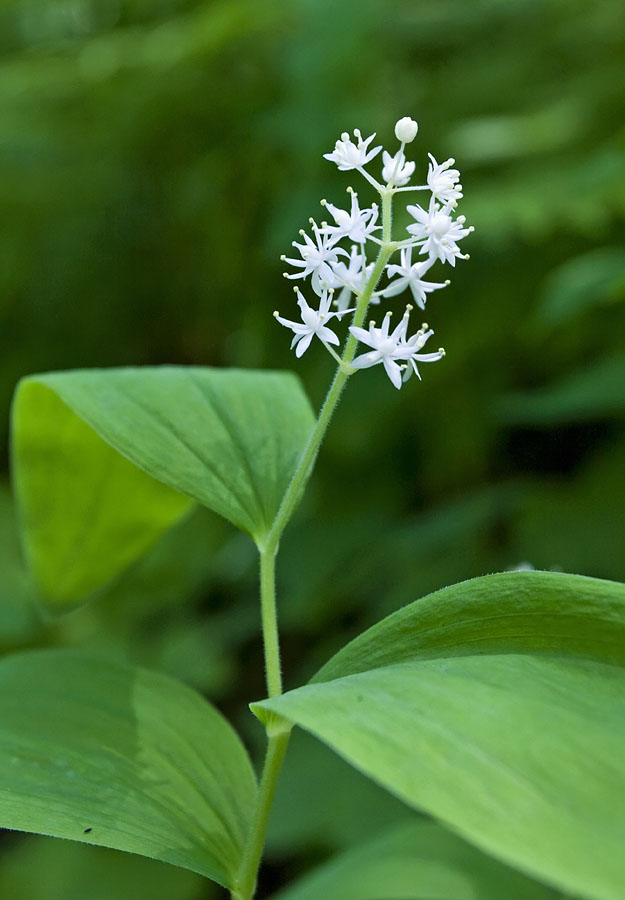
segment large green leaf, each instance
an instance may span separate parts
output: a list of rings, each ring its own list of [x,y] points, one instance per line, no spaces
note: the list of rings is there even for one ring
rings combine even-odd
[[[529,571],[484,576],[444,588],[406,606],[379,622],[340,650],[311,680],[317,682],[410,660],[461,655],[526,652],[578,656],[609,663],[625,664],[625,585],[615,582],[561,573]]]
[[[407,803],[430,813],[487,852],[546,881],[594,900],[620,900],[625,879],[625,860],[621,851],[625,838],[625,810],[614,801],[625,785],[625,678],[623,640],[625,585],[552,573],[513,573],[477,579],[440,591],[392,615],[347,646],[321,670],[310,685],[254,706],[261,718],[270,710],[310,731]]]
[[[233,886],[255,799],[255,777],[242,743],[225,719],[196,693],[164,675],[63,651],[40,651],[11,656],[0,662],[0,825],[7,828],[63,837],[141,854],[193,870],[226,886]]]
[[[167,528],[190,508],[191,498],[216,511],[261,542],[272,521],[313,422],[313,413],[297,379],[289,373],[161,367],[64,372],[28,377],[20,383],[14,405],[14,470],[27,551],[41,589],[50,606],[62,608],[76,603],[117,574],[144,551]]]
[[[621,797],[625,779],[625,678],[620,668],[586,661],[512,655],[461,657],[405,663],[305,687],[260,704],[311,731],[355,765],[411,805],[431,813],[488,853],[550,882],[596,900],[621,900],[625,875],[625,813],[615,798]]]
[[[377,838],[333,858],[276,895],[274,900],[403,900],[521,900],[553,900],[557,896],[552,890],[497,862],[478,851],[434,822],[416,819],[402,823]]]

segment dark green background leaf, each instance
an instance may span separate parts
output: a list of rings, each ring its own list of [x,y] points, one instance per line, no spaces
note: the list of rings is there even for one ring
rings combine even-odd
[[[433,822],[422,820],[404,822],[374,839],[335,857],[276,895],[274,900],[401,900],[521,900],[557,900],[555,892],[489,858]]]
[[[563,423],[623,416],[625,409],[625,354],[621,353],[613,357],[602,358],[563,378],[559,378],[556,382],[532,391],[511,394],[496,401],[493,409],[503,423],[550,427]]]
[[[543,289],[540,304],[535,315],[536,322],[545,327],[553,329],[586,312],[593,312],[598,307],[625,300],[625,259],[622,247],[601,247],[568,260],[552,272]]]
[[[87,892],[90,900],[208,900],[207,880],[194,873],[132,854],[122,853],[99,847],[39,837],[25,837],[0,863],[0,893],[9,900],[83,900]]]

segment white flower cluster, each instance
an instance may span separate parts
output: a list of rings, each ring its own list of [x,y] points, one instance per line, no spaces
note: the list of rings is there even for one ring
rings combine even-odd
[[[428,294],[450,283],[425,280],[425,276],[437,261],[455,266],[456,259],[467,259],[457,244],[474,229],[465,226],[465,216],[454,217],[458,201],[463,195],[453,158],[439,164],[431,154],[425,184],[410,185],[417,164],[406,160],[405,146],[416,137],[418,126],[414,120],[406,117],[396,122],[395,133],[401,147],[393,154],[382,151],[381,183],[364,168],[384,149],[380,146],[371,147],[375,134],[363,140],[360,130],[342,134],[333,151],[323,155],[343,171],[356,170],[377,190],[382,201],[382,211],[376,203],[361,209],[357,193],[348,186],[351,202],[346,210],[325,201],[320,201],[333,222],[310,220],[310,234],[300,230],[301,240],[292,243],[299,256],[280,258],[296,270],[284,276],[289,279],[310,279],[312,289],[318,298],[315,309],[295,287],[302,320],[297,323],[274,313],[277,321],[294,332],[292,344],[298,357],[306,351],[315,335],[348,372],[382,363],[392,383],[399,389],[413,371],[420,377],[416,363],[439,360],[445,353],[442,349],[429,353],[419,352],[433,333],[425,323],[415,334],[408,336],[410,304],[395,329],[390,328],[391,310],[384,315],[380,328],[372,320],[366,329],[362,327],[368,305],[410,290],[415,305],[424,310]],[[407,226],[408,237],[393,241],[391,237],[391,205],[394,197],[412,191],[427,191],[431,195],[426,206],[407,205],[406,210],[414,222]],[[343,359],[331,348],[341,343],[330,323],[349,313],[355,313]],[[354,358],[355,341],[367,345],[370,350]],[[380,277],[384,274],[389,282],[380,288]],[[389,261],[399,251],[399,263]],[[372,245],[378,258],[369,253]],[[413,261],[415,249],[419,256]]]

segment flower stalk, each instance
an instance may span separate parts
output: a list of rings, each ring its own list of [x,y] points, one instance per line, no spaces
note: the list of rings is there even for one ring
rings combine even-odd
[[[392,155],[384,151],[382,177],[385,183],[381,185],[365,168],[383,148],[371,146],[376,134],[364,139],[357,129],[353,141],[345,131],[327,158],[343,171],[355,170],[374,186],[381,199],[381,226],[377,224],[378,206],[361,209],[356,193],[350,187],[351,209],[346,211],[322,200],[336,224],[311,222],[313,239],[301,231],[302,241],[293,243],[301,258],[281,258],[298,271],[284,276],[290,279],[310,278],[312,289],[320,300],[316,310],[296,287],[302,322],[295,322],[273,313],[279,323],[293,331],[292,347],[300,358],[316,336],[337,362],[337,369],[315,424],[273,522],[264,540],[258,543],[260,558],[260,597],[267,691],[269,698],[283,693],[275,587],[275,564],[281,536],[299,504],[330,423],[348,379],[360,369],[382,363],[393,385],[399,389],[413,371],[420,377],[416,363],[440,360],[445,352],[419,353],[433,332],[425,323],[415,334],[408,336],[410,305],[397,326],[390,332],[390,309],[384,316],[381,328],[371,321],[368,330],[363,328],[370,305],[409,289],[418,305],[423,309],[429,293],[448,284],[422,281],[422,277],[437,260],[455,265],[456,259],[466,259],[456,244],[473,229],[464,227],[464,217],[451,217],[462,192],[453,158],[439,165],[431,154],[426,185],[407,186],[416,164],[405,160],[405,147],[415,139],[419,126],[407,116],[396,123],[395,132],[401,147]],[[231,900],[253,900],[269,817],[292,726],[274,720],[267,725],[267,750],[252,823]],[[407,209],[416,221],[406,229],[411,237],[395,242],[392,238],[392,209],[394,194],[410,190],[431,190],[429,209],[408,205]],[[349,312],[353,317],[341,356],[333,348],[341,343],[331,326]],[[369,263],[365,255],[368,242],[377,246],[376,260]],[[395,251],[401,250],[401,265],[389,266],[388,262]],[[395,281],[378,292],[377,287],[384,274]],[[426,259],[412,263],[412,248],[417,248]],[[356,356],[359,341],[369,346],[370,351]],[[342,240],[352,241],[351,253],[339,245]],[[353,294],[355,306],[347,310]],[[340,288],[339,298],[334,300],[335,289]]]

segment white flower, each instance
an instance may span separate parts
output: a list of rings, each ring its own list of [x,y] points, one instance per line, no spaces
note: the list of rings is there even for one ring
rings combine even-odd
[[[315,335],[324,343],[338,345],[340,340],[335,333],[324,324],[331,318],[342,315],[342,312],[330,312],[330,305],[332,301],[332,291],[323,291],[320,300],[319,310],[315,310],[309,306],[299,289],[296,289],[302,319],[301,323],[288,320],[280,316],[278,311],[274,311],[274,317],[283,325],[291,329],[295,333],[291,345],[291,349],[295,346],[295,352],[298,359],[306,351]],[[344,312],[351,312],[354,310],[347,310]]]
[[[394,186],[402,186],[407,184],[415,169],[415,161],[406,162],[404,152],[400,149],[393,157],[386,151],[383,152],[383,163],[382,178],[388,184],[392,180]]]
[[[352,293],[360,293],[364,285],[372,273],[375,263],[373,262],[365,266],[365,256],[358,252],[358,246],[352,245],[350,256],[347,264],[341,260],[333,266],[333,270],[337,288],[340,283],[343,287],[337,299],[336,304],[339,311],[344,311],[348,304]],[[363,265],[365,269],[363,274]]]
[[[407,381],[411,376],[413,371],[421,381],[421,377],[416,364],[418,362],[432,362],[437,361],[445,356],[445,351],[441,348],[437,351],[423,354],[419,352],[434,332],[424,323],[421,329],[408,339],[403,341],[400,345],[401,350],[409,354],[404,357],[409,363],[404,370],[403,381]],[[409,313],[407,312],[403,318],[407,319]]]
[[[302,271],[292,274],[285,274],[285,278],[294,279],[305,278],[311,275],[311,282],[313,289],[317,295],[321,296],[325,289],[334,287],[334,279],[332,267],[338,260],[339,255],[347,255],[345,250],[333,247],[334,243],[330,236],[323,234],[316,223],[312,222],[312,230],[315,238],[314,242],[303,230],[299,232],[304,239],[304,243],[293,242],[293,246],[297,248],[301,255],[301,259],[288,258],[283,255],[281,260],[295,266],[301,267]]]
[[[462,186],[459,182],[460,174],[459,170],[450,168],[456,162],[452,157],[439,165],[432,154],[428,154],[430,161],[428,168],[427,184],[432,193],[435,198],[444,204],[456,205],[458,199],[462,198]]]
[[[407,211],[417,220],[416,224],[410,225],[406,228],[416,239],[414,244],[421,247],[421,254],[427,253],[431,259],[439,259],[454,266],[456,258],[464,259],[469,258],[460,252],[456,242],[471,233],[474,228],[464,228],[465,216],[460,216],[455,222],[449,214],[451,208],[447,206],[442,208],[432,199],[428,212],[419,206],[408,206]]]
[[[400,258],[402,263],[387,266],[386,272],[389,278],[396,275],[400,276],[381,292],[380,296],[388,297],[395,296],[408,288],[410,288],[415,301],[420,308],[424,309],[428,293],[448,285],[449,281],[442,283],[435,283],[422,280],[422,276],[433,265],[433,260],[427,259],[413,264],[411,259],[412,253],[412,246],[401,248]]]
[[[345,237],[359,244],[365,243],[374,231],[379,230],[381,226],[376,225],[378,214],[378,206],[374,203],[371,208],[360,210],[356,192],[350,190],[352,199],[350,212],[340,209],[326,201],[322,201],[322,205],[328,210],[336,222],[335,226],[325,224],[320,230],[321,234],[328,235],[334,244]]]
[[[348,132],[342,132],[340,140],[336,141],[335,148],[332,153],[324,154],[324,158],[336,163],[339,169],[343,171],[360,168],[364,166],[373,159],[382,148],[381,145],[369,151],[369,145],[375,137],[375,133],[363,141],[361,132],[355,128],[354,133],[358,143],[353,143]]]
[[[406,311],[397,327],[389,335],[390,319],[390,311],[385,316],[381,328],[376,328],[375,323],[371,322],[368,331],[362,328],[351,326],[349,330],[359,341],[373,348],[373,352],[363,354],[355,358],[351,365],[356,368],[365,368],[382,363],[393,385],[398,389],[414,373],[421,379],[416,362],[432,362],[440,360],[446,353],[442,348],[435,352],[422,354],[421,350],[433,332],[426,324],[408,339],[407,335],[411,306],[407,306]]]
[[[407,323],[404,316],[397,327],[389,335],[390,319],[391,314],[389,310],[384,317],[382,327],[377,329],[374,322],[370,323],[368,331],[360,327],[350,326],[349,330],[358,341],[367,345],[372,348],[372,352],[368,352],[355,358],[352,363],[353,368],[365,368],[382,363],[389,378],[396,388],[401,388],[402,380],[402,368],[397,361],[406,359],[411,353],[411,348],[407,348],[404,342]]]
[[[409,143],[413,141],[417,134],[418,130],[418,125],[416,121],[409,117],[403,117],[395,124],[395,137],[402,143]]]

